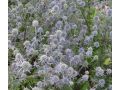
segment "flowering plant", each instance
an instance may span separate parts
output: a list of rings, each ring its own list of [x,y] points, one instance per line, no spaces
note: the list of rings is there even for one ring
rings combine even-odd
[[[9,62],[9,90],[112,90],[112,30],[112,1],[110,0],[50,0],[9,0],[8,17],[9,24],[8,29],[8,44],[9,58],[8,56]]]

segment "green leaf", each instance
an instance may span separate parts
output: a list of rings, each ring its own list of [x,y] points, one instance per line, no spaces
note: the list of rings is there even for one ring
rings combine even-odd
[[[61,90],[73,90],[70,86],[66,85],[64,86],[63,87]]]
[[[104,64],[105,65],[110,65],[112,63],[110,58],[106,58],[108,59],[105,59]]]
[[[23,26],[22,25],[19,29],[20,32],[24,32],[26,28]]]
[[[89,84],[90,83],[86,82],[82,84],[80,88],[80,90],[89,90]]]

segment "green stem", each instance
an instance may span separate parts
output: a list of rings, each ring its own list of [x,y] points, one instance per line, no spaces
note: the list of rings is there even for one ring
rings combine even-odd
[[[26,30],[25,28],[24,35],[24,42],[26,39]]]
[[[82,15],[85,20],[86,25],[87,25],[89,33],[91,31],[90,28],[89,24],[84,14],[83,10],[82,8],[81,13]]]

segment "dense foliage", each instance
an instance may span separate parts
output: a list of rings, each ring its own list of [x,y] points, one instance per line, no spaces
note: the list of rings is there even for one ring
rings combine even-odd
[[[9,0],[8,5],[9,5],[8,12],[8,49],[9,53],[8,57],[9,61],[9,90],[112,90],[112,30],[112,0]]]

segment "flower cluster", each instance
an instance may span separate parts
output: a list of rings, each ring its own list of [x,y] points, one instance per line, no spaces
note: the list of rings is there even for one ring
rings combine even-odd
[[[10,75],[9,81],[11,81],[9,84],[9,89],[12,90],[112,90],[112,62],[112,54],[111,56],[112,50],[112,43],[111,45],[112,39],[112,13],[111,0],[9,0],[8,17],[8,39],[9,63]]]

